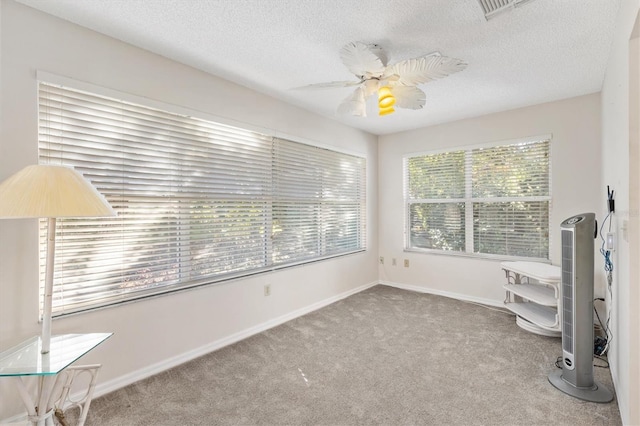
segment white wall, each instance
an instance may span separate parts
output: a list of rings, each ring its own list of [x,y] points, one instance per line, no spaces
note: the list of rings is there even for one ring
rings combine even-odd
[[[37,163],[37,125],[36,70],[41,70],[131,94],[185,107],[256,126],[281,134],[291,135],[366,156],[368,172],[367,215],[368,219],[367,252],[139,302],[54,320],[53,333],[114,331],[114,336],[82,360],[87,363],[102,363],[99,392],[137,378],[136,373],[147,373],[183,360],[182,354],[193,355],[256,328],[367,285],[377,282],[377,138],[180,64],[44,14],[9,0],[0,0],[1,77],[0,181],[28,164]],[[37,226],[35,220],[0,220],[0,351],[38,333],[38,263]],[[23,411],[14,388],[0,379],[0,420]],[[272,283],[272,296],[263,296],[263,284]]]
[[[640,374],[638,370],[640,331],[640,296],[637,255],[640,251],[639,219],[640,193],[628,181],[637,176],[630,173],[629,114],[628,60],[630,31],[639,7],[639,0],[623,0],[619,25],[602,95],[594,94],[387,136],[376,137],[354,130],[217,78],[33,10],[9,0],[0,0],[0,180],[37,159],[36,70],[42,70],[128,93],[197,110],[366,155],[368,162],[368,252],[118,307],[53,321],[54,333],[114,331],[116,335],[82,361],[103,363],[100,384],[111,386],[124,384],[138,372],[147,373],[180,361],[183,354],[193,354],[254,329],[379,280],[407,285],[489,303],[500,303],[505,296],[501,288],[504,278],[497,261],[403,252],[402,156],[407,153],[552,133],[552,231],[565,218],[582,211],[594,211],[603,218],[605,184],[612,185],[618,195],[614,227],[619,236],[625,235],[624,222],[633,233],[619,239],[612,305],[615,341],[610,355],[618,399],[625,424],[640,424]],[[34,221],[0,220],[0,351],[39,332],[37,294],[37,231]],[[13,388],[0,379],[0,420],[23,411]],[[558,232],[551,232],[551,260],[559,265]],[[261,285],[272,282],[272,297],[264,298]],[[596,295],[604,295],[603,276],[599,274]],[[378,255],[385,256],[385,265],[376,269]],[[411,260],[409,269],[401,266],[404,258]],[[390,266],[392,257],[398,258],[398,266]]]
[[[559,226],[562,220],[581,212],[600,212],[606,191],[600,182],[600,98],[598,93],[585,96],[503,112],[397,134],[379,137],[379,255],[385,257],[385,266],[379,266],[381,281],[419,288],[441,294],[450,294],[467,299],[499,304],[504,300],[504,273],[500,270],[499,261],[447,255],[403,252],[404,219],[402,157],[409,153],[458,147],[546,134],[552,134],[551,150],[552,174],[552,204],[550,222],[550,258],[554,264],[560,264]],[[398,259],[398,266],[392,266],[388,259],[394,257]],[[404,268],[402,262],[405,258],[410,260],[410,268]]]
[[[622,418],[625,424],[640,424],[640,293],[639,285],[640,259],[640,140],[638,133],[638,99],[640,92],[638,88],[640,47],[636,33],[634,42],[630,43],[631,34],[640,9],[640,0],[626,0],[621,2],[621,7],[616,25],[616,32],[601,94],[602,100],[602,139],[603,183],[611,186],[616,192],[616,210],[613,219],[613,230],[617,236],[617,248],[612,257],[614,265],[612,297],[607,299],[611,307],[611,326],[613,334],[613,344],[609,353],[609,358]],[[630,100],[635,106],[635,112],[630,111]],[[632,73],[628,72],[631,64],[636,68]],[[634,84],[629,85],[630,77]],[[630,127],[634,129],[631,134]]]

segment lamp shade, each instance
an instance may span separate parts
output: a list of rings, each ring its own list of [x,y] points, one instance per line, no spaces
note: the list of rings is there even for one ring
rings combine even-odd
[[[99,193],[95,187],[77,171],[70,167],[57,165],[30,165],[10,177],[0,184],[0,218],[52,218],[75,217],[94,217],[117,216],[103,195]]]

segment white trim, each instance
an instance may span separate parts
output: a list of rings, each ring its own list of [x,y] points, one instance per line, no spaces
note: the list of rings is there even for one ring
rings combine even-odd
[[[94,398],[96,398],[177,366],[252,336],[324,307],[379,284],[375,281],[355,288],[283,315],[246,329],[184,353],[105,382],[97,384],[94,393]]]
[[[458,198],[427,199],[412,199],[407,201],[407,205],[416,204],[461,203],[471,202],[474,203],[496,203],[519,202],[528,202],[551,201],[551,196],[524,196],[520,197],[505,197],[483,198],[478,197]]]
[[[0,420],[0,425],[5,426],[31,426],[31,424],[27,419],[27,415],[25,414],[19,414],[21,415],[16,415],[6,419],[2,420]]]
[[[618,364],[609,362],[609,366],[615,395],[615,402],[617,402],[619,411],[623,425],[628,424],[626,419],[630,414],[629,408],[627,403],[628,401],[628,394],[623,397],[618,394],[618,390],[622,389],[619,379]]]
[[[404,248],[404,252],[418,253],[422,254],[444,256],[454,256],[495,261],[524,261],[544,263],[550,264],[553,262],[550,259],[519,256],[512,256],[496,254],[468,252],[436,249],[420,248]]]
[[[504,308],[503,302],[490,299],[482,298],[444,291],[426,287],[387,281],[380,281],[379,284],[396,288],[423,293],[438,295],[462,301],[477,303],[494,307]]]

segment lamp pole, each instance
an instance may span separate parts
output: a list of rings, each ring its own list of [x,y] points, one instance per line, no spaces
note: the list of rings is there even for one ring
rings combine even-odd
[[[54,270],[55,252],[56,218],[48,218],[47,233],[47,245],[45,279],[45,288],[43,302],[42,337],[41,336],[42,344],[41,354],[47,354],[50,350],[52,311],[53,274]]]

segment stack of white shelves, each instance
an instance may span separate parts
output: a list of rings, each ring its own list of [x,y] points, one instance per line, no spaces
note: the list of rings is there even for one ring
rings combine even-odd
[[[504,303],[505,307],[516,314],[516,324],[525,330],[541,335],[559,337],[561,333],[561,311],[559,304],[561,299],[559,293],[561,278],[561,267],[543,263],[519,261],[515,262],[502,262],[501,267],[506,272],[507,282],[503,287],[506,291],[506,297]]]

